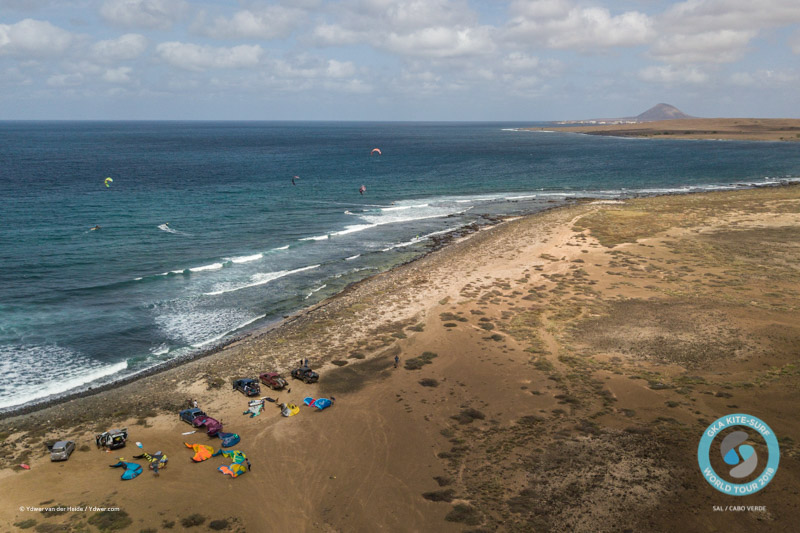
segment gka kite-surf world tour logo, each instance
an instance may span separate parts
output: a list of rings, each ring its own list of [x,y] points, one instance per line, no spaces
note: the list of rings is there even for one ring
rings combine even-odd
[[[724,416],[716,420],[705,430],[698,447],[698,462],[704,477],[711,486],[727,495],[742,496],[752,494],[764,488],[774,477],[779,465],[779,447],[777,438],[771,428],[757,417],[745,414],[734,414]],[[756,472],[759,464],[764,465],[763,470]],[[719,468],[721,476],[713,467]]]

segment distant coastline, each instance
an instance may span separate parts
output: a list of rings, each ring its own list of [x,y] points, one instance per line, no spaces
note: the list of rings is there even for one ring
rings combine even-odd
[[[800,142],[800,119],[709,118],[694,118],[688,119],[666,120],[640,123],[557,127],[557,131],[621,137],[685,139],[732,140],[771,141]],[[537,131],[543,128],[526,128],[531,131]]]

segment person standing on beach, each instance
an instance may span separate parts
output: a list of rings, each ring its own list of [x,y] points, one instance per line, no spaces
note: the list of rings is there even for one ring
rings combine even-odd
[[[198,408],[198,403],[196,399],[194,399],[191,401],[193,409],[194,408]]]
[[[399,356],[397,355],[395,355],[394,362],[394,368],[397,368],[399,363]]]
[[[308,367],[309,362],[308,358],[305,358],[305,365],[303,366]]]

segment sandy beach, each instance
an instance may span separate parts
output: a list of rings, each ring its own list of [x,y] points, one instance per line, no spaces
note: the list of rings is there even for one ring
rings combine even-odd
[[[633,124],[558,127],[558,131],[563,131],[596,135],[655,138],[686,139],[781,141],[800,142],[800,119],[718,118],[714,119],[696,118],[648,122]]]
[[[119,387],[0,421],[0,529],[4,531],[577,531],[673,531],[678,516],[681,531],[789,531],[800,518],[800,423],[794,413],[800,399],[800,186],[579,203],[488,227],[424,257],[357,284],[268,331],[249,336],[212,355]],[[735,499],[716,491],[705,481],[697,463],[697,443],[711,421],[729,413],[749,413],[769,423],[781,445],[780,467],[772,483],[756,494]],[[242,416],[248,400],[230,387],[233,379],[275,370],[287,375],[305,357],[321,377],[317,385],[291,381],[291,392],[263,393],[299,405],[304,397],[336,396],[336,405],[319,413],[303,405],[299,415],[286,419],[270,403],[258,417]],[[219,446],[219,440],[191,430],[177,415],[190,397],[242,439],[238,446],[252,461],[252,471],[233,480],[217,471],[221,458],[195,464],[183,442]],[[171,461],[158,478],[147,471],[132,481],[120,481],[120,471],[106,466],[139,453],[136,440],[148,451],[163,450]],[[724,123],[699,128],[686,138],[794,138],[796,133],[769,123],[771,133],[722,133]],[[130,430],[128,447],[108,453],[94,448],[94,433],[121,426]],[[72,438],[79,446],[68,462],[50,463],[44,442]],[[754,512],[715,512],[714,506],[759,505]],[[58,506],[82,507],[79,511],[41,512],[35,508]],[[686,121],[669,121],[677,130],[690,131]],[[782,127],[800,127],[800,121],[781,121]],[[649,136],[663,126],[651,122]]]

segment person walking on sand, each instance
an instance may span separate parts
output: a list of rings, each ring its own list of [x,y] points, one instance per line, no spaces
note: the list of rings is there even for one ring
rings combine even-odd
[[[399,360],[399,356],[397,355],[395,355],[394,360],[394,367],[395,369],[398,368]]]
[[[196,399],[193,399],[191,402],[193,408],[198,408],[198,403]]]

